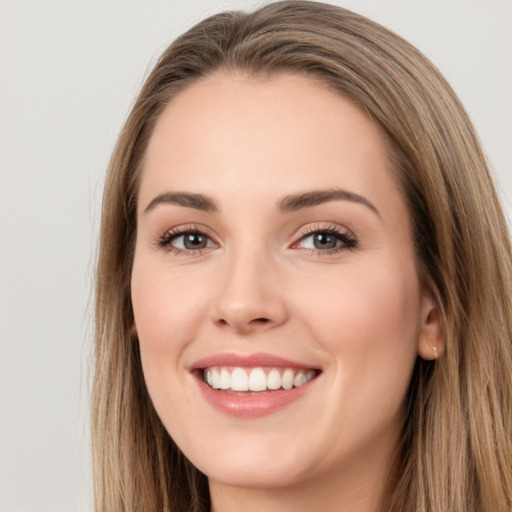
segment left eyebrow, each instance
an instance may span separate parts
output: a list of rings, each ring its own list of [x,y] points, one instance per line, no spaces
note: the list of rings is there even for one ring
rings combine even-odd
[[[155,197],[147,206],[144,211],[144,214],[148,213],[159,205],[164,204],[172,204],[207,212],[217,212],[218,208],[213,200],[202,194],[183,192],[166,192]]]
[[[290,213],[301,209],[319,205],[330,201],[339,200],[343,200],[361,204],[368,208],[380,218],[382,218],[377,208],[366,198],[358,194],[342,189],[330,189],[326,190],[317,190],[286,196],[278,203],[278,211],[282,213]]]

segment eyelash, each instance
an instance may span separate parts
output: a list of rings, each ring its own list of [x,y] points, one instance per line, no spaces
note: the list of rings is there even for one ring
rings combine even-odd
[[[324,234],[334,236],[341,242],[340,246],[329,249],[305,249],[309,254],[316,255],[333,255],[346,250],[352,250],[358,248],[358,243],[355,237],[347,230],[341,230],[340,228],[332,226],[310,226],[302,232],[298,241],[294,243],[292,247],[296,247],[299,243],[316,234]]]
[[[333,255],[346,250],[352,250],[358,247],[358,243],[355,237],[349,232],[333,226],[311,226],[304,230],[300,235],[298,241],[293,244],[291,248],[298,248],[299,244],[308,238],[316,234],[324,234],[334,236],[341,242],[340,246],[329,249],[315,249],[309,248],[304,250],[313,255]],[[198,235],[203,236],[213,241],[211,237],[204,230],[197,226],[191,225],[171,229],[162,235],[158,240],[156,244],[159,248],[172,253],[178,256],[197,256],[203,253],[206,248],[192,249],[183,249],[175,247],[172,244],[177,238],[188,235]]]
[[[157,242],[158,247],[177,256],[198,256],[203,252],[204,248],[196,249],[183,249],[172,246],[173,241],[180,237],[188,235],[200,235],[212,240],[210,236],[202,229],[199,226],[191,225],[189,226],[183,226],[169,230],[162,235]]]

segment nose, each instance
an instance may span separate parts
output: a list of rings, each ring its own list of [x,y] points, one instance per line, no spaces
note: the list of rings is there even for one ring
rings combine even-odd
[[[248,251],[234,255],[226,262],[226,269],[222,276],[218,295],[212,310],[212,321],[217,325],[223,328],[231,329],[241,334],[249,334],[253,332],[272,328],[284,323],[287,318],[287,313],[281,281],[276,263],[264,255]]]

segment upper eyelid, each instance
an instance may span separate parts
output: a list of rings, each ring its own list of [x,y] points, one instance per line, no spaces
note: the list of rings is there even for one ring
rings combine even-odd
[[[318,233],[328,233],[339,238],[342,242],[342,247],[327,249],[308,249],[313,251],[325,253],[325,254],[347,249],[353,249],[359,247],[359,238],[349,229],[344,226],[330,222],[326,222],[325,224],[314,223],[304,227],[301,232],[291,246],[293,248],[298,248],[301,242],[311,236]]]
[[[341,231],[327,230],[316,230],[304,235],[299,238],[294,244],[295,245],[309,238],[314,235],[319,234],[326,233],[326,234],[334,236],[343,241],[342,239],[344,238],[355,242],[355,240],[352,236],[347,233],[339,232]]]
[[[204,226],[196,224],[184,224],[169,228],[158,234],[155,242],[157,246],[163,247],[170,245],[173,240],[191,233],[197,233],[208,237],[214,244],[218,245],[217,238],[210,232],[212,231]]]
[[[353,231],[346,227],[335,223],[329,222],[324,223],[326,224],[318,223],[313,223],[303,227],[298,234],[299,239],[306,236],[319,232],[330,232],[336,234],[344,235],[348,237],[356,239],[357,238]]]
[[[174,227],[169,228],[162,232],[162,236],[171,235],[179,236],[184,235],[188,233],[199,233],[212,238],[216,236],[212,234],[212,230],[203,225],[197,224],[184,224],[182,225],[178,225]]]

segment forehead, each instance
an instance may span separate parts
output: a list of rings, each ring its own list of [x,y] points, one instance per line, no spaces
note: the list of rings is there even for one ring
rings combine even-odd
[[[337,188],[342,186],[356,193],[363,193],[375,196],[389,191],[396,194],[396,187],[391,173],[386,143],[381,131],[365,113],[352,102],[310,78],[287,74],[263,78],[239,74],[217,73],[193,84],[173,98],[157,122],[148,146],[140,191],[140,208],[155,195],[168,189],[189,190],[204,194],[229,192],[241,194],[249,201],[275,194],[286,194],[313,188]]]

